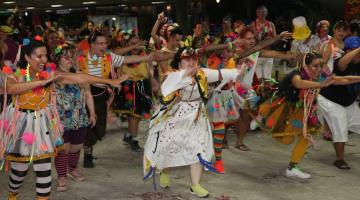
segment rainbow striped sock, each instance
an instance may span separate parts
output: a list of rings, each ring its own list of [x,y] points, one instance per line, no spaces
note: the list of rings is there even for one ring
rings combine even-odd
[[[222,160],[222,148],[225,135],[225,123],[223,122],[213,122],[213,140],[215,155],[216,160]]]

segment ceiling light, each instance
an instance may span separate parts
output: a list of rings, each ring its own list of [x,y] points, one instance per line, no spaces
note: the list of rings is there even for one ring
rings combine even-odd
[[[26,15],[24,16],[28,16],[28,12],[23,13]]]
[[[27,10],[31,10],[35,9],[35,7],[26,7]]]
[[[58,4],[54,4],[56,5],[51,5],[52,8],[62,7],[64,5]]]
[[[217,3],[220,3],[220,0],[216,0]]]
[[[44,12],[49,13],[53,12],[51,11],[53,10],[47,10]]]
[[[94,1],[89,1],[85,2],[82,2],[83,5],[96,4],[96,2]]]
[[[116,18],[114,17],[111,18],[113,19],[111,20],[116,21]]]
[[[153,1],[155,2],[152,2],[152,4],[162,4],[166,2]]]
[[[7,2],[3,2],[3,4],[13,4],[17,2],[14,1],[5,1]]]

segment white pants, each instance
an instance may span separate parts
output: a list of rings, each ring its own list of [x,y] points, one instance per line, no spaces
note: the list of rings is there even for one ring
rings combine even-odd
[[[257,78],[261,79],[262,78],[267,79],[271,79],[273,64],[273,58],[265,58],[259,57],[257,62],[256,71]]]
[[[360,134],[360,109],[358,103],[359,102],[355,102],[349,106],[345,107],[331,101],[320,95],[317,97],[318,102],[320,115],[324,118],[328,125],[332,133],[333,137],[333,142],[348,142],[348,131],[351,131]]]

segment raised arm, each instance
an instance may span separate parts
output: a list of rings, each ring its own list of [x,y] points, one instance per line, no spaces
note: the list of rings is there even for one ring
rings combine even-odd
[[[157,20],[154,25],[151,32],[151,36],[153,39],[155,43],[155,47],[156,46],[160,45],[162,41],[161,42],[160,36],[157,35],[157,32],[160,26],[163,21],[164,17],[165,17],[163,12],[158,15]]]
[[[145,44],[147,42],[143,41],[141,41],[136,44],[129,46],[121,48],[116,48],[114,51],[114,53],[122,55],[127,53],[135,49],[137,49],[142,48]]]
[[[239,53],[238,55],[240,58],[244,58],[250,55],[255,52],[259,51],[267,47],[280,40],[287,40],[291,38],[292,38],[292,33],[285,31],[280,34],[273,37],[269,39],[264,40],[260,42],[255,46],[251,48]]]
[[[348,64],[352,61],[354,57],[360,53],[360,47],[357,48],[347,53],[341,58],[340,59],[338,62],[338,67],[340,71],[345,71],[347,68]]]

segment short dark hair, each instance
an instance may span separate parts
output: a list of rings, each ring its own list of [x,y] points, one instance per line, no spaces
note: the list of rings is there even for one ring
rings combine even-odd
[[[91,44],[95,43],[98,37],[106,37],[103,33],[98,31],[93,31],[95,32],[91,33],[88,39],[88,43]]]

